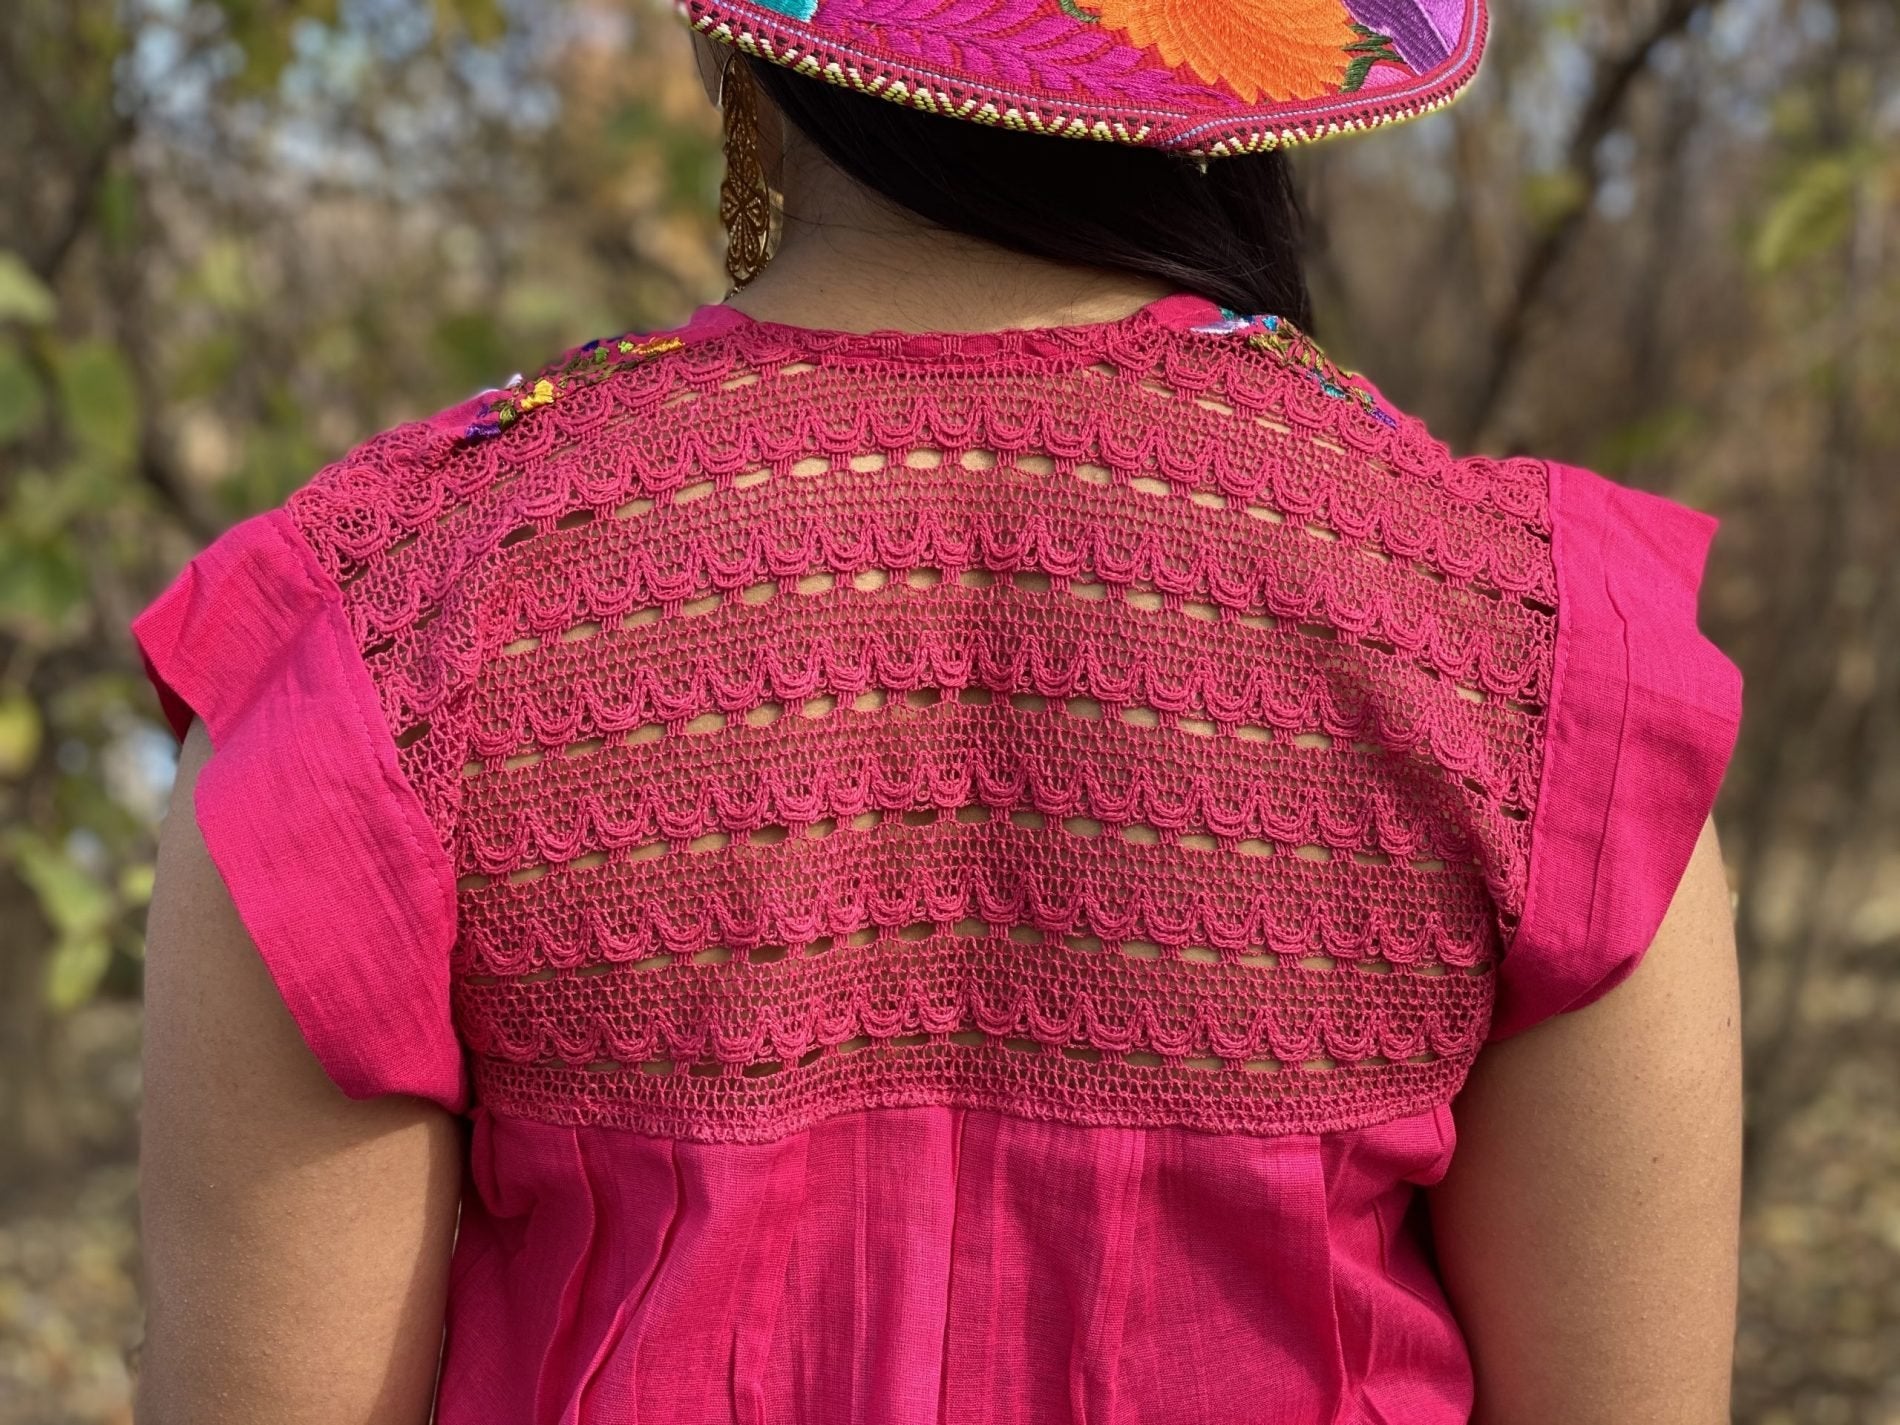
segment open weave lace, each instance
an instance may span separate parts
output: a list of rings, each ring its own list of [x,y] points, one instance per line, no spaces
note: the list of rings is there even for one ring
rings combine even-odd
[[[623,339],[481,430],[404,425],[358,448],[294,496],[290,513],[338,584],[409,777],[460,877],[453,1003],[479,1100],[500,1113],[712,1141],[766,1141],[851,1109],[939,1102],[1060,1120],[1281,1134],[1358,1127],[1449,1100],[1489,1029],[1497,952],[1521,913],[1553,650],[1554,604],[1545,468],[1532,460],[1455,459],[1415,421],[1348,398],[1279,343],[1170,325],[1146,311],[1115,323],[980,335],[851,335],[749,322],[697,341]]]

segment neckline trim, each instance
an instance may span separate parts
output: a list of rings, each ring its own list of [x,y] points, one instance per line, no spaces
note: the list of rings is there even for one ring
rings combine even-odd
[[[814,327],[757,318],[723,303],[701,304],[675,333],[686,340],[715,338],[743,329],[832,344],[867,343],[878,346],[948,341],[979,346],[996,341],[1085,338],[1152,322],[1181,331],[1220,318],[1222,310],[1216,302],[1193,292],[1178,291],[1155,298],[1123,316],[1091,322],[969,330],[878,328],[860,331]]]

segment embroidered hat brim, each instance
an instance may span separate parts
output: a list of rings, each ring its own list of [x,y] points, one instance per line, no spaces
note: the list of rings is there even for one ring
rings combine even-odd
[[[1484,0],[771,0],[676,0],[676,7],[697,31],[801,73],[934,113],[1031,133],[1115,141],[1213,157],[1258,151],[1401,122],[1444,106],[1468,86],[1478,68],[1488,26]]]

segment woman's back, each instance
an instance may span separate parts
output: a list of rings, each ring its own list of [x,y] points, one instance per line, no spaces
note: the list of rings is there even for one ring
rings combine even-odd
[[[254,666],[317,691],[301,728],[254,716],[256,690],[173,687],[208,720],[222,758],[277,765],[351,697],[375,700],[384,727],[329,743],[331,784],[383,788],[327,828],[380,884],[444,889],[359,926],[350,975],[297,988],[299,946],[259,941],[313,1041],[351,1092],[414,1091],[473,1114],[476,1134],[454,1270],[439,1420],[1466,1419],[1471,1369],[1410,1205],[1451,1159],[1450,1103],[1485,1040],[1601,994],[1635,962],[1668,898],[1659,882],[1569,961],[1563,936],[1592,857],[1614,876],[1640,851],[1632,796],[1654,797],[1638,682],[1557,690],[1560,622],[1585,665],[1627,624],[1664,643],[1709,710],[1683,729],[1693,776],[1659,821],[1680,872],[1721,766],[1731,670],[1693,631],[1702,518],[1542,461],[1458,459],[1290,327],[1180,293],[1110,322],[981,335],[815,332],[708,306],[681,330],[589,343],[535,377],[371,441],[210,551],[198,618],[259,602],[287,559],[336,592]],[[143,624],[161,678],[214,638],[176,593]],[[1615,534],[1673,519],[1676,566],[1628,563]],[[1597,841],[1531,858],[1541,828],[1593,816]],[[1596,803],[1595,756],[1621,767],[1623,798]],[[1553,763],[1552,734],[1588,745]]]
[[[1718,1415],[1732,1309],[1733,969],[1706,820],[1736,728],[1738,676],[1695,627],[1708,517],[1546,460],[1459,458],[1308,341],[1291,180],[1263,144],[1399,118],[1465,83],[1484,29],[1481,5],[1381,10],[1394,34],[1274,10],[1181,59],[1188,7],[1135,12],[1038,0],[1028,29],[998,10],[913,6],[884,26],[842,6],[690,11],[701,30],[789,66],[700,56],[726,111],[733,295],[677,328],[588,342],[538,373],[372,439],[198,557],[135,631],[185,749],[189,828],[169,833],[151,953],[147,1185],[157,1399],[192,1421],[409,1419],[433,1393],[438,1425],[762,1422],[1453,1425],[1472,1416],[1560,1425]],[[963,74],[956,94],[894,69],[876,87],[922,115],[814,83],[800,44],[829,25],[835,44]],[[1115,117],[1007,104],[1009,87],[1055,54]],[[1029,125],[1182,148],[1218,135],[1218,161],[1008,132]],[[757,280],[773,207],[762,154],[783,154],[784,241]],[[1293,43],[1312,46],[1305,99],[1267,99]],[[1519,1035],[1630,980],[1591,1016]]]

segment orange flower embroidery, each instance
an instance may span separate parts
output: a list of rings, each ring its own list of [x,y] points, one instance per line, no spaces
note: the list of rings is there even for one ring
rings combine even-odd
[[[1087,0],[1105,26],[1124,32],[1133,45],[1156,50],[1167,64],[1186,67],[1203,82],[1224,81],[1246,101],[1304,99],[1339,91],[1350,58],[1345,51],[1358,40],[1341,0]]]

